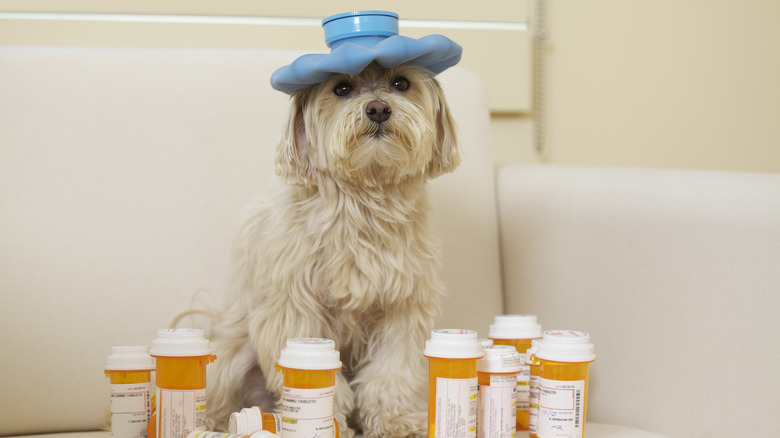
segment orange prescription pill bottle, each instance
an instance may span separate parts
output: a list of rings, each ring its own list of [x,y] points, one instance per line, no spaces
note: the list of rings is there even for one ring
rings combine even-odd
[[[151,416],[146,427],[147,438],[156,438],[156,434],[157,432],[156,427],[157,423],[156,402],[156,396],[152,396],[152,407]]]
[[[251,434],[244,434],[226,433],[214,431],[195,430],[190,432],[185,438],[271,438],[279,436],[271,432],[264,430],[257,431]]]
[[[478,360],[477,364],[479,392],[477,432],[479,438],[512,438],[516,436],[516,407],[517,375],[521,370],[523,363],[523,359],[513,346],[503,345],[497,345],[484,348],[484,357]]]
[[[539,361],[535,354],[538,346],[539,339],[534,339],[531,346],[526,353],[526,365],[528,365],[530,370],[529,385],[530,394],[529,401],[529,438],[537,438],[538,413],[539,391]]]
[[[339,353],[335,348],[335,342],[329,339],[319,338],[294,338],[286,340],[286,347],[282,351],[276,365],[278,371],[283,372],[282,411],[281,434],[286,438],[339,438],[338,427],[334,417],[335,378],[337,370],[342,366]]]
[[[110,380],[111,414],[111,430],[113,438],[146,438],[146,425],[149,420],[151,412],[151,394],[152,388],[151,373],[155,368],[155,363],[146,346],[115,346],[107,359],[105,370],[105,374]]]
[[[490,327],[488,337],[494,341],[494,345],[513,345],[522,356],[524,363],[526,353],[533,339],[542,338],[542,330],[535,315],[496,315],[493,323]],[[517,411],[517,430],[529,430],[530,379],[530,370],[527,365],[523,365],[522,371],[518,374]]]
[[[428,413],[428,438],[476,438],[478,400],[477,360],[484,356],[483,350],[475,330],[447,329],[431,331],[430,339],[426,341],[424,353],[429,362]]]
[[[154,438],[185,438],[191,431],[205,428],[206,415],[206,365],[214,361],[217,357],[211,353],[204,330],[196,329],[163,329],[157,331],[157,338],[153,341],[150,354],[156,359],[156,414],[151,418],[154,423]]]
[[[281,434],[282,415],[277,413],[265,413],[258,407],[242,408],[241,411],[232,413],[229,419],[228,426],[228,433],[243,435],[247,435],[262,430],[268,431],[277,435]]]
[[[542,438],[568,437],[575,438],[582,438],[584,434],[588,388],[589,364],[595,360],[595,350],[587,333],[569,330],[554,330],[545,332],[535,354],[539,361],[540,370],[539,387],[539,412],[537,430],[537,437]]]

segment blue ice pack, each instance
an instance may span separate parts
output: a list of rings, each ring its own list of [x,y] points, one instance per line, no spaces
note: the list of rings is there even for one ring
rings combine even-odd
[[[458,63],[462,54],[462,47],[445,36],[439,35],[430,35],[417,39],[398,35],[398,15],[392,12],[382,11],[354,11],[335,15],[325,18],[322,22],[327,46],[332,50],[329,54],[308,54],[297,58],[294,62],[275,71],[271,77],[271,85],[277,90],[290,94],[297,90],[326,80],[334,73],[358,74],[374,60],[382,67],[389,68],[408,62],[424,67],[437,74]]]

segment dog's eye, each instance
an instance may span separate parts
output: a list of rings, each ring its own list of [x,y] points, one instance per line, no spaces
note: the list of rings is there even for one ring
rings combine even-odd
[[[402,92],[408,90],[410,85],[409,81],[406,78],[402,77],[398,77],[400,78],[396,78],[392,83],[392,86],[397,89],[397,90]]]
[[[353,90],[352,86],[349,83],[343,82],[335,86],[333,90],[334,94],[338,96],[343,97],[349,95]]]

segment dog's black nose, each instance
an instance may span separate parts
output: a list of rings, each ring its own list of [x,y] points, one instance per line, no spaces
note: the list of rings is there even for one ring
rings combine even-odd
[[[366,112],[370,120],[376,123],[380,123],[384,122],[389,119],[391,114],[391,110],[389,106],[382,102],[378,101],[373,101],[366,106]]]

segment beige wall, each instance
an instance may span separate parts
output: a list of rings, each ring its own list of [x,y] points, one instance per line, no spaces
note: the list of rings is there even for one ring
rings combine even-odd
[[[532,21],[529,11],[533,0],[521,1],[498,0],[480,7],[443,1],[420,2],[400,0],[389,7],[408,20],[450,20],[456,23],[480,23],[477,29],[415,27],[403,32],[414,37],[433,32],[446,34],[464,45],[463,64],[481,73],[487,85],[491,104],[496,163],[528,162],[780,172],[780,28],[780,3],[775,0],[593,0],[587,1],[547,0],[546,83],[545,148],[540,155],[534,150],[531,99],[531,39],[529,32],[506,26]],[[106,23],[83,21],[23,20],[0,17],[0,44],[208,47],[274,47],[321,51],[324,45],[317,25],[292,29],[231,24]],[[28,12],[186,14],[319,18],[339,11],[366,8],[364,2],[344,0],[325,2],[306,0],[293,3],[243,0],[207,1],[177,1],[0,0],[0,12]],[[493,28],[484,22],[501,22]]]
[[[548,18],[550,33],[548,48],[548,158],[550,162],[780,172],[780,3],[776,0],[632,0],[592,0],[588,1],[550,0]]]

